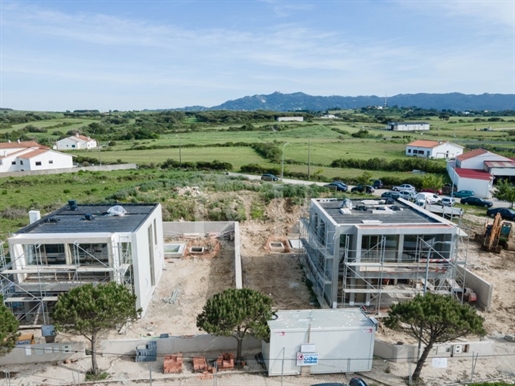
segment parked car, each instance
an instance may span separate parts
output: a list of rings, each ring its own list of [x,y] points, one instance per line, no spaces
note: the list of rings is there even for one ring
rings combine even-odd
[[[408,200],[414,199],[416,195],[415,193],[407,190],[404,190],[399,192],[400,198],[402,198]]]
[[[396,199],[400,197],[400,193],[397,191],[386,191],[381,194],[381,198],[385,199],[388,198]]]
[[[453,197],[443,197],[440,202],[443,206],[454,206],[456,202],[456,199]]]
[[[469,190],[460,190],[458,191],[453,193],[452,195],[453,197],[462,198],[474,196],[475,194],[473,191]]]
[[[440,195],[444,194],[443,193],[442,189],[441,189],[424,188],[420,190],[420,192],[425,193],[432,193]]]
[[[378,179],[374,180],[371,180],[371,184],[375,189],[379,189],[383,188],[383,184],[382,180]]]
[[[427,202],[429,204],[434,204],[438,203],[441,199],[437,194],[426,192],[421,192],[417,194],[416,193],[415,199],[418,200],[425,202]]]
[[[335,181],[325,185],[323,186],[325,187],[333,190],[347,192],[348,188],[348,186],[342,182],[336,181]]]
[[[502,219],[513,221],[515,220],[515,210],[510,208],[492,208],[488,209],[486,214],[491,217],[495,217],[497,213],[501,214]]]
[[[416,192],[416,191],[415,187],[409,184],[403,184],[399,186],[396,186],[392,187],[392,190],[397,191],[402,191],[406,190],[409,191]]]
[[[492,207],[493,203],[490,201],[485,200],[481,198],[475,197],[471,196],[473,197],[466,197],[461,199],[460,202],[461,204],[478,206],[482,207],[486,207],[488,208]]]
[[[370,185],[356,185],[358,186],[354,186],[351,190],[351,192],[358,192],[362,193],[365,192],[368,194],[370,194],[374,192],[376,190]]]
[[[278,177],[277,177],[273,174],[266,173],[261,176],[261,180],[270,181],[278,181]]]
[[[352,377],[349,383],[349,386],[368,386],[366,382],[361,378],[357,377]]]

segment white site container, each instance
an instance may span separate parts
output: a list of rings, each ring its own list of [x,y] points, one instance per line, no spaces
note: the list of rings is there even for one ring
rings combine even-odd
[[[318,309],[308,310],[278,311],[276,319],[268,322],[270,329],[270,343],[262,343],[262,352],[267,368],[269,376],[292,375],[309,374],[341,373],[370,371],[372,367],[375,334],[377,325],[377,320],[367,317],[359,308],[348,308],[344,309]]]

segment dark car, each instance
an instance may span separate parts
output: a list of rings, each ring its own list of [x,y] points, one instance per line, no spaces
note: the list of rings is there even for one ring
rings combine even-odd
[[[278,181],[278,176],[277,178],[274,174],[270,174],[266,173],[261,176],[261,180],[270,181]]]
[[[370,194],[374,192],[376,190],[370,185],[356,185],[358,186],[354,186],[351,190],[351,192],[358,192],[362,193],[365,192],[368,194]]]
[[[495,217],[497,213],[501,214],[502,219],[513,221],[515,220],[515,211],[514,209],[506,208],[492,208],[487,210],[487,216],[494,217]]]
[[[371,180],[371,184],[375,189],[379,189],[383,188],[383,184],[382,180],[378,179],[374,180]]]
[[[367,386],[367,383],[361,378],[357,377],[352,377],[349,383],[349,386]]]
[[[471,197],[462,198],[460,201],[461,204],[478,206],[483,207],[490,208],[494,204],[490,201],[485,200],[481,198],[471,196]]]
[[[339,181],[335,181],[325,185],[323,186],[325,187],[333,190],[347,192],[348,188],[348,186],[342,182]]]
[[[386,198],[396,199],[400,197],[400,193],[396,191],[387,191],[381,194],[381,198],[385,199]]]
[[[453,193],[452,195],[453,197],[462,198],[470,197],[474,196],[475,193],[473,191],[469,190],[460,190],[458,191]]]

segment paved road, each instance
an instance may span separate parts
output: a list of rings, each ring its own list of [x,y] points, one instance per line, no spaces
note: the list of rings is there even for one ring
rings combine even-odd
[[[320,186],[323,186],[327,184],[327,182],[318,182],[302,180],[290,179],[283,179],[283,183],[290,184],[314,185],[313,184]],[[502,207],[510,207],[509,203],[502,201],[497,200],[496,197],[488,200],[493,202],[493,208]],[[252,180],[260,180],[262,176],[258,175],[254,175],[238,173],[232,173],[232,172],[227,175],[236,176],[242,176]],[[388,191],[388,189],[376,189],[373,195],[380,197],[383,192]],[[350,190],[353,186],[348,184]],[[447,197],[449,196],[442,195],[439,197]],[[459,199],[456,200],[459,202]]]

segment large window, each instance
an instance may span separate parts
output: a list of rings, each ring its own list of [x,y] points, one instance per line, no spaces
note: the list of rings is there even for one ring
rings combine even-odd
[[[25,259],[27,265],[63,265],[67,264],[66,258],[65,245],[63,244],[31,244],[24,246],[25,252]]]
[[[107,244],[95,243],[82,243],[77,245],[76,246],[75,251],[77,260],[76,264],[85,265],[100,265],[105,266],[109,265],[109,257],[108,248]]]

